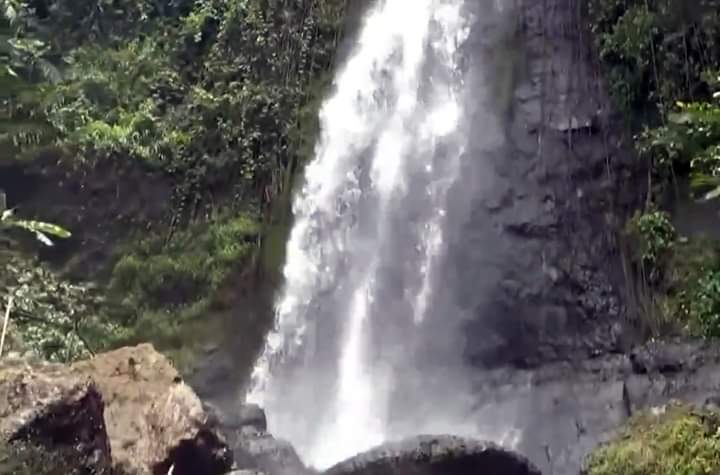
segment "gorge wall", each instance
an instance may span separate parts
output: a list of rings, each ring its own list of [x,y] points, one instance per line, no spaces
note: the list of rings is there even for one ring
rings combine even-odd
[[[463,177],[474,191],[471,197],[454,195],[453,212],[457,217],[456,237],[449,246],[448,275],[449,299],[476,315],[468,325],[468,357],[482,366],[505,364],[527,367],[550,361],[582,358],[621,348],[626,312],[623,300],[624,285],[616,237],[625,215],[633,208],[639,195],[636,170],[615,129],[609,98],[604,92],[584,28],[582,2],[548,0],[540,2],[520,2],[506,7],[506,25],[498,27],[501,41],[483,31],[476,34],[478,45],[484,41],[498,66],[473,73],[490,75],[500,91],[503,140],[493,152],[473,148],[472,138],[484,135],[481,107],[470,116],[471,139],[470,152],[475,160],[469,160]]]

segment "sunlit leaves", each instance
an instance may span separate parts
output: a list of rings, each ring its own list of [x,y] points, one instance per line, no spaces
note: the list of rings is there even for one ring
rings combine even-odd
[[[694,475],[717,474],[720,468],[720,414],[689,407],[671,406],[650,412],[637,414],[630,420],[629,425],[622,434],[596,449],[588,459],[585,473],[589,475]]]
[[[99,346],[98,335],[110,335],[119,330],[116,326],[98,319],[97,310],[101,300],[97,292],[87,286],[72,284],[60,278],[45,268],[38,262],[17,257],[3,259],[4,272],[0,276],[0,297],[5,298],[12,295],[14,299],[13,321],[20,334],[20,340],[27,346],[45,358],[54,361],[70,361],[85,356],[95,349],[88,346],[90,341]]]

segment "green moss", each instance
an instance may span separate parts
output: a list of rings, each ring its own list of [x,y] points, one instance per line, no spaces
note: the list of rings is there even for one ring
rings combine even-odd
[[[707,475],[720,473],[720,415],[713,412],[696,410],[681,406],[672,406],[661,414],[645,413],[634,418],[621,436],[593,453],[589,458],[587,465],[589,475]]]
[[[130,248],[119,260],[114,269],[108,291],[110,305],[107,309],[109,318],[122,323],[128,330],[114,344],[151,341],[162,349],[177,349],[188,343],[188,326],[197,321],[203,321],[210,311],[213,303],[231,273],[247,265],[257,249],[257,242],[260,229],[258,223],[249,216],[241,215],[192,226],[188,229],[177,233],[170,239],[160,236],[146,238]]]
[[[255,249],[259,230],[258,223],[246,215],[197,225],[178,233],[166,242],[164,237],[157,236],[143,239],[118,261],[114,269],[110,287],[112,293],[131,299],[139,306],[154,309],[183,305],[197,301],[216,291],[233,268],[245,264]]]

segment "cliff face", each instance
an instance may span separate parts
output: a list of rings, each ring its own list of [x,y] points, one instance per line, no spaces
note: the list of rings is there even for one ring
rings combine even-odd
[[[447,271],[449,299],[474,316],[467,324],[467,358],[480,367],[508,364],[524,368],[552,361],[581,358],[622,348],[626,313],[623,300],[624,284],[616,236],[628,212],[636,205],[638,177],[614,127],[609,102],[593,62],[589,42],[584,33],[580,2],[569,0],[548,0],[541,2],[516,2],[505,6],[497,18],[487,19],[487,6],[478,6],[478,22],[468,46],[470,78],[491,77],[496,120],[488,116],[487,104],[479,104],[469,114],[470,143],[462,187],[475,189],[471,197],[454,195],[453,218],[459,224],[449,246],[451,256]],[[487,134],[494,134],[496,146],[488,147]]]
[[[614,115],[583,25],[587,24],[581,2],[573,0],[520,1],[508,6],[495,18],[488,18],[489,4],[477,5],[478,24],[474,30],[468,54],[471,77],[489,76],[499,82],[494,96],[499,120],[487,112],[486,104],[478,104],[470,118],[471,158],[462,179],[473,185],[474,196],[454,195],[451,218],[461,224],[452,239],[445,298],[470,315],[464,323],[466,356],[476,369],[470,377],[478,407],[472,417],[479,430],[494,429],[511,445],[550,475],[577,475],[587,454],[614,435],[634,413],[676,399],[702,405],[715,398],[719,387],[713,373],[718,360],[713,346],[678,342],[635,346],[639,341],[632,311],[628,308],[619,234],[628,214],[636,209],[644,195],[643,172],[623,137],[622,120]],[[488,146],[487,135],[494,135],[494,146]],[[484,58],[491,58],[494,68],[487,68]]]
[[[558,0],[498,3],[486,0],[467,5],[473,20],[470,36],[462,51],[468,91],[464,129],[468,139],[460,177],[450,192],[445,239],[449,255],[437,270],[438,281],[426,320],[419,332],[418,369],[429,372],[450,361],[478,369],[501,367],[530,368],[557,361],[568,361],[621,351],[636,341],[624,298],[626,286],[617,237],[628,214],[636,207],[641,187],[640,172],[623,142],[592,56],[580,2]],[[462,362],[457,360],[457,347],[463,348]]]

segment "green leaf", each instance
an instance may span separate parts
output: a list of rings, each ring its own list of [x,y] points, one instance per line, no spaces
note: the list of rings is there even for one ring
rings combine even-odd
[[[17,220],[14,224],[18,226],[34,232],[40,232],[63,238],[67,238],[71,237],[71,233],[67,230],[57,225],[40,221],[26,220]]]
[[[711,200],[720,197],[720,186],[719,186],[704,195],[704,200]]]

